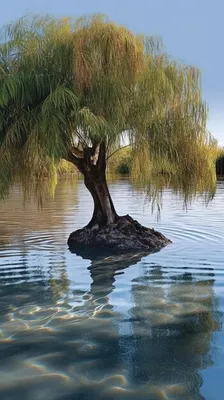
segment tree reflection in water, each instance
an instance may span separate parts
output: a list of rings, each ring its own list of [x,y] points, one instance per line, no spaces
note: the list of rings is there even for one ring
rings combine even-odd
[[[160,266],[149,268],[143,265],[140,276],[132,281],[131,288],[132,300],[129,312],[129,334],[122,334],[122,324],[126,322],[121,316],[113,318],[110,329],[116,329],[120,331],[115,337],[111,336],[111,343],[108,335],[108,346],[110,354],[106,353],[100,356],[106,371],[109,366],[108,372],[114,367],[124,371],[128,383],[129,390],[120,393],[120,398],[145,397],[147,393],[162,399],[162,392],[171,398],[186,399],[201,398],[200,389],[202,382],[200,371],[213,364],[210,348],[212,333],[220,328],[220,317],[217,311],[218,306],[213,287],[214,280],[213,268],[207,268],[207,275],[201,280],[196,280],[193,273],[187,273],[167,279],[165,270]],[[139,262],[145,254],[120,256],[98,257],[88,254],[81,254],[85,257],[91,258],[90,272],[92,280],[90,302],[92,306],[94,315],[100,313],[106,317],[113,310],[113,306],[110,302],[110,295],[116,285],[116,276],[124,271],[124,269]]]
[[[25,246],[21,251],[22,273],[20,278],[24,281],[19,285],[15,273],[15,277],[6,270],[2,277],[0,288],[0,322],[1,334],[0,349],[1,353],[0,388],[1,399],[19,400],[25,398],[46,398],[50,390],[52,400],[85,399],[121,400],[138,399],[203,399],[200,393],[202,382],[201,371],[212,365],[214,357],[210,350],[213,332],[220,328],[220,316],[217,311],[218,306],[213,287],[215,276],[212,268],[205,268],[199,278],[192,272],[180,270],[181,274],[173,274],[171,268],[150,263],[150,257],[142,258],[147,254],[97,254],[80,251],[80,256],[91,263],[88,268],[92,280],[89,290],[82,289],[68,278],[68,260],[65,256],[46,253],[47,266],[42,265],[29,273],[31,260]],[[126,298],[125,310],[115,304],[121,274],[127,274],[128,305]],[[138,264],[139,272],[135,279],[130,279],[131,266]],[[80,258],[71,254],[75,276]]]

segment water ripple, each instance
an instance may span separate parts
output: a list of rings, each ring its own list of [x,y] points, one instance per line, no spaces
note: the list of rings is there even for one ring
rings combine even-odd
[[[103,259],[85,260],[69,252],[66,243],[69,233],[87,223],[92,213],[92,201],[81,181],[60,181],[54,200],[48,199],[40,212],[32,200],[25,208],[18,188],[0,209],[0,349],[1,355],[0,378],[0,400],[13,400],[42,398],[51,400],[90,399],[96,400],[165,399],[222,399],[222,378],[218,379],[218,370],[223,372],[224,362],[223,329],[224,292],[223,243],[224,210],[223,205],[224,183],[218,183],[215,199],[207,208],[200,201],[192,203],[188,211],[184,210],[182,202],[170,190],[164,191],[162,217],[159,221],[151,213],[151,206],[145,202],[145,194],[135,190],[127,180],[111,182],[111,191],[119,214],[130,214],[146,225],[161,231],[174,242],[160,252],[142,258],[136,254],[134,258],[112,257]],[[216,373],[216,384],[214,388],[213,380]],[[213,391],[210,397],[209,386]]]

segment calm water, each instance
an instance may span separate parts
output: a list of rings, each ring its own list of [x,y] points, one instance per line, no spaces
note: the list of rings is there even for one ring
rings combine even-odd
[[[58,186],[54,200],[48,200],[40,212],[32,201],[24,209],[22,197],[18,188],[14,190],[8,201],[0,206],[0,400],[91,400],[192,399],[223,400],[224,360],[224,338],[222,326],[224,306],[224,247],[224,183],[219,183],[214,201],[206,209],[201,202],[193,203],[186,214],[181,203],[169,190],[164,195],[162,217],[158,223],[152,214],[143,194],[135,192],[128,181],[111,183],[111,191],[120,215],[128,213],[147,226],[153,226],[173,240],[173,244],[158,253],[142,258],[136,256],[127,260],[113,257],[88,260],[69,252],[66,245],[68,234],[88,222],[92,212],[92,202],[81,182],[62,181]]]

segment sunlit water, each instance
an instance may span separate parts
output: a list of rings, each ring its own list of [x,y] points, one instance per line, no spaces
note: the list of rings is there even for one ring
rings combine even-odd
[[[182,206],[182,202],[169,191],[165,192],[161,219],[157,223],[156,216],[152,216],[144,194],[134,190],[128,181],[119,181],[109,185],[119,214],[128,213],[145,225],[156,227],[174,242],[160,252],[143,258],[137,256],[128,260],[113,258],[87,260],[69,252],[66,243],[69,233],[87,223],[92,213],[92,201],[81,182],[62,181],[58,186],[54,200],[47,200],[41,212],[32,201],[24,209],[22,195],[17,187],[8,200],[0,206],[0,400],[87,400],[196,399],[223,400],[224,358],[224,339],[222,327],[224,304],[224,251],[223,247],[224,231],[224,184],[219,182],[215,198],[207,208],[200,202],[194,202],[186,213]]]

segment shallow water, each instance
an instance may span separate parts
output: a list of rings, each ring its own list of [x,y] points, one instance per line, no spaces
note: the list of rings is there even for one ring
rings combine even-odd
[[[222,327],[224,304],[224,251],[223,247],[224,229],[224,183],[218,183],[216,196],[206,209],[202,202],[195,202],[185,211],[180,200],[168,190],[164,194],[162,215],[159,221],[152,215],[143,193],[135,191],[127,180],[110,183],[110,188],[119,214],[128,213],[145,225],[154,227],[162,232],[174,242],[158,253],[142,258],[138,255],[128,260],[121,257],[87,260],[69,252],[66,245],[68,234],[88,222],[92,212],[92,202],[81,181],[66,180],[59,183],[54,200],[48,200],[40,212],[33,201],[24,208],[23,201],[19,188],[15,188],[7,202],[1,204],[0,217],[0,400],[7,400],[71,400],[124,400],[190,399],[223,400],[224,354],[224,339]]]

